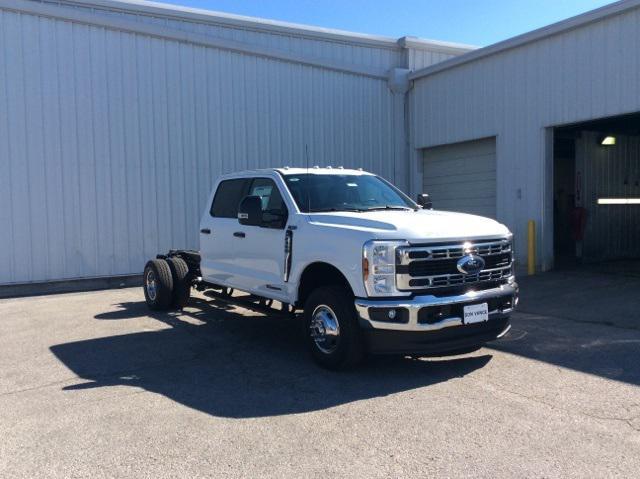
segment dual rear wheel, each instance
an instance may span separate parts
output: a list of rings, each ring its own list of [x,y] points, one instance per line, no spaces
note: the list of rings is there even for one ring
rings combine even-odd
[[[191,286],[189,279],[189,270],[185,261],[177,257],[172,257],[165,259],[156,259],[148,261],[145,267],[143,275],[143,286],[146,303],[150,309],[159,311],[173,309],[181,309],[189,302]]]

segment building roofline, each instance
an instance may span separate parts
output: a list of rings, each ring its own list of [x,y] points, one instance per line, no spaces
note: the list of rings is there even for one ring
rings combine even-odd
[[[51,18],[59,19],[71,22],[89,25],[94,25],[109,29],[160,38],[197,45],[273,59],[286,62],[311,66],[383,80],[388,80],[388,71],[384,68],[365,66],[358,66],[343,62],[286,51],[268,46],[252,44],[184,31],[162,25],[140,22],[119,16],[105,15],[89,10],[74,8],[66,4],[54,4],[31,0],[0,0],[0,9]]]
[[[640,7],[640,0],[622,0],[550,25],[511,38],[461,55],[422,69],[417,70],[409,75],[409,80],[416,80],[490,56],[559,34],[597,22],[607,18],[619,15],[636,8]]]
[[[459,54],[469,50],[468,46],[411,37],[404,37],[397,39],[389,37],[287,22],[194,8],[144,0],[60,0],[63,4],[103,8],[111,10],[139,13],[165,18],[173,18],[188,21],[264,31],[270,33],[295,36],[313,39],[317,39],[382,48],[395,49],[406,47],[401,41],[405,38],[411,38],[411,48],[415,48]]]
[[[404,48],[419,49],[431,50],[432,51],[436,50],[443,53],[462,54],[478,49],[478,46],[471,45],[452,42],[448,42],[421,38],[412,36],[404,36],[397,40],[398,45]]]

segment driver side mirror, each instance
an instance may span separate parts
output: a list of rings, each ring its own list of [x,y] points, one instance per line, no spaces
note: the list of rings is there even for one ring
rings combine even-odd
[[[429,194],[423,193],[424,194],[419,194],[417,197],[417,201],[418,205],[422,207],[424,209],[433,209],[432,202]]]
[[[239,206],[237,216],[240,224],[250,226],[262,226],[262,204],[260,196],[247,196],[242,199]]]

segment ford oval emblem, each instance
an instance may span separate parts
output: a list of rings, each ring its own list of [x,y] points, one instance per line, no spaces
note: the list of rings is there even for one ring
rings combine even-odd
[[[457,268],[460,273],[465,274],[469,274],[474,275],[479,273],[483,269],[485,265],[485,261],[482,257],[475,255],[472,254],[461,257],[457,263]]]

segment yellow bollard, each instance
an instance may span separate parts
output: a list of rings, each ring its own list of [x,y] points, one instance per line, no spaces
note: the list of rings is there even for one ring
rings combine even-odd
[[[529,220],[528,223],[528,275],[534,275],[536,267],[536,249],[535,244],[536,240],[535,225],[535,220]]]

